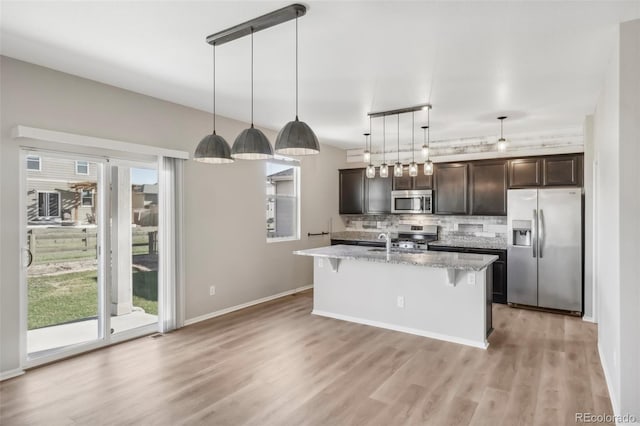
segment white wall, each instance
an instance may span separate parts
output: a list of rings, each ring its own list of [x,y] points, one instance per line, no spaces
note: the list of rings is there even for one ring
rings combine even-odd
[[[631,414],[640,420],[640,374],[638,365],[640,358],[640,291],[639,287],[640,231],[639,217],[640,199],[640,175],[637,168],[640,157],[640,88],[638,80],[640,75],[640,19],[621,24],[619,31],[619,39],[609,65],[601,94],[598,100],[593,120],[596,185],[596,241],[594,252],[596,267],[595,283],[598,296],[598,343],[615,413],[620,415]]]
[[[342,225],[338,213],[338,169],[345,164],[345,151],[322,144],[321,155],[301,159],[301,241],[266,244],[265,213],[265,162],[240,161],[230,165],[215,166],[188,161],[185,167],[186,318],[190,319],[312,283],[312,260],[292,255],[291,251],[329,244],[328,237],[307,237],[307,232],[329,231],[330,223],[339,231]],[[0,251],[2,262],[0,273],[0,373],[18,368],[20,364],[18,347],[19,327],[19,222],[17,177],[19,168],[18,141],[11,138],[10,131],[17,124],[183,150],[192,152],[202,137],[211,131],[211,114],[1,56],[0,61],[1,86],[0,181]],[[220,117],[217,130],[230,142],[248,124]],[[209,285],[216,285],[216,296],[209,296]],[[273,143],[276,132],[263,129]]]

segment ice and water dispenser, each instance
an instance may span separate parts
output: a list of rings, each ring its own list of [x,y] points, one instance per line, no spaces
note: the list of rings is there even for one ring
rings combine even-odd
[[[532,240],[531,236],[532,230],[531,221],[527,220],[512,220],[512,227],[513,235],[512,244],[515,246],[531,246]]]

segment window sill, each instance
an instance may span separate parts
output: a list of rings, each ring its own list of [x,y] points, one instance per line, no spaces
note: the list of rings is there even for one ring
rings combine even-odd
[[[269,243],[285,242],[290,241],[298,241],[301,239],[298,237],[277,237],[275,238],[267,238],[266,242]]]

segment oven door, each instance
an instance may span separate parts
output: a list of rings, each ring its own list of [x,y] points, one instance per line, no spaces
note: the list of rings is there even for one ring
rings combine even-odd
[[[424,196],[392,196],[392,213],[424,213]]]

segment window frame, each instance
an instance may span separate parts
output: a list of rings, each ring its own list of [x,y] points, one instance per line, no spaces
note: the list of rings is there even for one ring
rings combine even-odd
[[[281,242],[299,241],[301,238],[301,172],[300,161],[289,157],[274,155],[274,157],[265,161],[265,176],[268,163],[286,165],[292,167],[293,171],[294,195],[290,196],[284,195],[280,195],[279,197],[286,198],[295,198],[295,218],[296,222],[294,226],[294,235],[282,237],[266,237],[267,244]],[[268,195],[266,192],[266,184],[264,190],[265,202],[267,202],[269,197],[278,197],[277,195]],[[277,215],[277,210],[275,215]]]
[[[93,207],[94,205],[94,191],[91,189],[87,190],[81,190],[80,201],[80,207]],[[86,198],[90,200],[90,204],[85,204],[84,202],[85,198]],[[90,194],[86,196],[84,194],[86,192]]]
[[[42,157],[37,155],[27,155],[26,158],[26,169],[27,171],[36,172],[41,172],[42,170]],[[29,168],[29,163],[30,159],[37,159],[38,163],[38,169],[33,169]]]
[[[75,174],[78,175],[88,176],[90,173],[90,168],[89,163],[88,161],[80,160],[76,160],[75,163]],[[87,172],[86,173],[82,173],[78,171],[78,166],[79,168],[80,163],[85,163]]]
[[[61,212],[62,214],[61,205],[61,195],[59,191],[37,191],[36,201],[38,208],[38,219],[61,219]],[[56,194],[58,197],[57,215],[55,216],[50,215],[40,216],[40,194]],[[49,209],[47,207],[47,213],[49,213]],[[48,202],[47,200],[47,204],[49,204]]]

